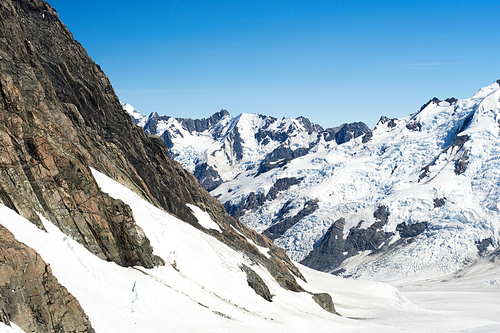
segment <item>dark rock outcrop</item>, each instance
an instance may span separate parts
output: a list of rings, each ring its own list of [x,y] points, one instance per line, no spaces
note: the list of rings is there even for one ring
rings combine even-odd
[[[397,225],[396,229],[399,233],[402,238],[416,237],[422,233],[426,230],[428,226],[428,222],[420,222],[407,225],[404,221],[403,223]]]
[[[454,139],[450,146],[445,149],[444,152],[444,153],[448,152],[449,149],[452,149],[457,148],[456,151],[460,150],[469,139],[469,136],[467,135],[457,135]]]
[[[419,110],[419,112],[423,111],[429,104],[433,103],[437,105],[441,102],[443,102],[436,97],[433,97],[432,99],[427,102],[423,104]]]
[[[281,178],[276,181],[273,185],[273,186],[268,192],[267,197],[266,195],[266,200],[272,200],[276,199],[279,193],[282,192],[289,190],[292,186],[299,184],[302,180],[304,178],[286,177],[285,178]]]
[[[221,119],[230,113],[226,110],[222,109],[222,110],[214,114],[208,118],[199,119],[181,118],[177,118],[182,124],[185,129],[191,132],[195,131],[202,132],[209,129],[214,125],[220,121]]]
[[[259,166],[257,172],[255,176],[256,177],[273,169],[280,168],[284,167],[291,159],[289,159],[285,158],[276,162],[273,162],[264,160]]]
[[[436,198],[433,200],[434,208],[439,208],[443,206],[444,206],[444,205],[446,201],[446,197],[442,197],[444,198]]]
[[[467,168],[469,160],[468,151],[469,150],[465,150],[460,159],[456,160],[455,165],[454,171],[456,175],[460,175],[460,174],[464,173]]]
[[[248,284],[255,292],[266,300],[270,302],[272,302],[272,298],[273,296],[270,292],[269,288],[258,274],[246,265],[244,265],[240,268],[247,274],[247,280]]]
[[[289,229],[305,217],[313,213],[318,207],[318,199],[314,199],[306,202],[303,207],[296,215],[289,217],[285,217],[286,213],[288,210],[289,205],[285,205],[282,209],[278,215],[277,223],[276,222],[263,232],[263,234],[274,240],[280,237]]]
[[[466,148],[460,157],[461,158],[456,158],[460,152],[465,144],[469,139],[469,135],[455,135],[453,140],[432,162],[421,169],[422,172],[419,176],[419,182],[427,177],[431,174],[430,169],[431,166],[435,165],[436,161],[438,161],[440,156],[444,154],[449,155],[451,150],[454,155],[447,158],[455,159],[455,167],[454,171],[456,175],[460,175],[466,170],[468,163],[468,151]],[[463,121],[462,128],[456,133],[460,133],[464,127],[468,126],[470,115]]]
[[[492,245],[492,242],[490,238],[487,238],[480,241],[476,241],[476,246],[480,254],[484,254],[487,250],[490,245]]]
[[[370,141],[373,136],[373,135],[372,131],[368,132],[364,135],[364,136],[362,140],[363,145],[364,144]]]
[[[223,182],[218,172],[211,166],[206,163],[196,165],[195,170],[193,174],[198,180],[200,184],[205,190],[210,191],[216,188]]]
[[[319,244],[300,262],[306,266],[322,271],[337,267],[341,264],[346,257],[343,252],[345,243],[344,234],[345,218],[340,218],[332,224],[323,237],[319,242]]]
[[[385,116],[381,116],[381,117],[378,122],[376,126],[377,127],[380,125],[387,124],[387,127],[392,128],[396,127],[396,121],[399,119],[395,118],[391,118],[391,119]]]
[[[406,126],[406,128],[412,131],[420,131],[422,127],[421,124],[414,120],[411,120]]]
[[[299,184],[302,180],[302,178],[288,177],[284,177],[286,178],[281,178],[276,181],[266,195],[263,193],[257,195],[252,191],[247,198],[243,200],[240,204],[236,205],[231,205],[228,201],[224,206],[228,214],[229,214],[236,219],[244,215],[245,212],[256,209],[262,205],[265,201],[272,200],[276,199],[279,193],[287,190],[291,188],[291,186]]]
[[[247,211],[256,209],[265,202],[265,196],[263,193],[259,194],[254,194],[256,193],[252,192],[238,205],[231,205],[228,200],[224,206],[228,214],[238,220]]]
[[[15,323],[26,332],[83,332],[90,333],[94,331],[88,318],[78,302],[54,277],[50,268],[34,250],[16,240],[9,231],[0,225],[0,309],[2,321],[7,324],[11,321]]]
[[[448,98],[444,100],[449,103],[451,105],[455,104],[458,100],[457,98],[451,97],[452,98]]]
[[[338,127],[325,129],[325,130],[322,134],[326,142],[334,140],[339,145],[349,141],[354,138],[356,138],[371,132],[367,125],[361,122],[355,122],[353,123],[345,123]]]
[[[327,231],[319,243],[301,262],[303,264],[314,269],[323,271],[332,270],[340,266],[345,259],[356,255],[363,251],[379,251],[382,247],[386,246],[387,241],[394,235],[392,232],[386,232],[381,229],[387,222],[390,214],[386,206],[380,206],[373,214],[376,220],[367,228],[362,228],[363,220],[357,226],[351,228],[346,238],[344,238],[344,231],[345,221],[342,217],[334,223]]]
[[[385,224],[388,222],[388,218],[390,214],[388,209],[386,206],[382,205],[377,208],[373,214],[374,218],[379,221],[383,224]]]
[[[351,228],[348,235],[344,246],[344,250],[347,254],[348,257],[353,256],[359,254],[359,252],[368,250],[372,251],[376,251],[380,249],[388,239],[390,239],[394,234],[390,232],[386,232],[382,230],[383,224],[380,222],[376,222],[366,229],[359,228],[359,226],[355,228]]]
[[[316,293],[318,294],[313,294],[313,298],[315,302],[319,305],[325,310],[331,313],[338,315],[340,315],[340,314],[336,312],[333,301],[331,295],[330,295],[326,293]]]

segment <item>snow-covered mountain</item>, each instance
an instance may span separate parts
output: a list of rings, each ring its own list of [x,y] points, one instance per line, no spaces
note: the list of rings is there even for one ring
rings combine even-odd
[[[281,166],[293,159],[303,156],[324,146],[329,147],[338,145],[370,132],[369,128],[363,123],[344,124],[340,127],[324,129],[320,126],[312,123],[305,117],[280,119],[256,114],[241,114],[236,117],[232,117],[227,110],[222,110],[206,119],[198,119],[174,118],[153,113],[146,117],[141,115],[130,104],[122,104],[135,123],[144,128],[147,133],[160,136],[168,146],[170,156],[180,162],[186,169],[194,174],[204,188],[211,191],[224,182],[232,181],[237,175],[252,170],[259,173]]]
[[[331,140],[327,133],[339,133],[343,130],[325,131],[303,118],[278,120],[258,115],[241,115],[233,119],[225,110],[204,120],[175,119],[151,114],[143,127],[150,133],[160,135],[170,147],[171,154],[196,175],[199,168],[213,169],[215,175],[211,193],[223,203],[228,211],[248,226],[269,236],[294,259],[314,268],[350,276],[368,276],[381,278],[419,274],[438,276],[458,270],[474,259],[497,247],[499,222],[500,144],[500,80],[478,91],[472,98],[461,100],[452,98],[442,101],[434,98],[412,115],[401,119],[382,118],[372,132],[357,124],[355,132],[344,124],[345,133],[353,133],[343,139]],[[214,149],[214,141],[220,143],[219,149]],[[287,129],[283,132],[271,131],[277,129]]]

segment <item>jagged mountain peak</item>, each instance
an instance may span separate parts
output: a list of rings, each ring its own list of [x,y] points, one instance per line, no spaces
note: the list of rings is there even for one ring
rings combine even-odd
[[[253,169],[255,174],[273,166],[269,165],[279,160],[288,161],[304,155],[320,146],[341,144],[370,132],[369,128],[363,123],[344,124],[338,127],[325,129],[304,117],[290,118],[277,118],[254,113],[243,113],[233,117],[224,109],[208,118],[200,119],[194,119],[148,116],[149,121],[141,123],[146,133],[160,135],[170,150],[170,156],[178,161],[196,176],[202,186],[209,190],[213,190],[223,182],[231,180],[237,175]]]

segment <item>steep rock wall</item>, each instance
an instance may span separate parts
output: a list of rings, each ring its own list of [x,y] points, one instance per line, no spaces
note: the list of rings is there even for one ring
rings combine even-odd
[[[148,240],[134,221],[130,209],[120,201],[114,200],[100,190],[91,174],[90,167],[95,168],[134,190],[146,199],[199,229],[211,233],[200,225],[186,203],[193,204],[208,212],[224,231],[213,235],[219,240],[244,253],[254,261],[265,266],[284,288],[298,291],[302,290],[293,276],[303,277],[283,251],[273,246],[269,239],[251,230],[227,215],[221,204],[200,187],[196,179],[176,162],[168,158],[168,149],[159,137],[146,135],[141,128],[133,124],[121,105],[108,79],[98,65],[93,62],[82,47],[60,21],[55,10],[42,0],[0,0],[0,92],[0,139],[4,143],[0,149],[0,201],[43,228],[36,212],[40,213],[101,258],[114,261],[121,265],[139,265],[150,267],[162,263],[161,259],[154,256]],[[251,242],[271,248],[271,258],[264,257]]]

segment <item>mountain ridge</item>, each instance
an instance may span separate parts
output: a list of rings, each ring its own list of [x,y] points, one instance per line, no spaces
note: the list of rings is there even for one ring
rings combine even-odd
[[[260,265],[284,290],[300,292],[305,291],[296,279],[305,279],[282,249],[275,247],[268,238],[257,233],[227,215],[222,205],[199,186],[195,178],[178,163],[168,157],[168,149],[158,137],[148,135],[134,124],[124,111],[108,79],[100,67],[96,64],[59,19],[56,11],[43,0],[0,0],[0,141],[0,202],[45,231],[44,219],[57,226],[59,230],[74,239],[99,258],[126,267],[141,266],[149,269],[165,265],[165,260],[154,254],[150,241],[136,221],[130,206],[104,192],[93,175],[92,170],[97,170],[114,179],[140,195],[144,199],[168,212],[201,232],[211,235],[218,241],[247,256],[249,265]],[[89,324],[81,322],[86,315],[64,291],[57,291],[52,295],[70,306],[64,328],[58,328],[56,320],[44,322],[41,318],[57,317],[56,313],[48,313],[47,307],[36,303],[39,293],[49,288],[64,290],[61,284],[43,284],[50,275],[44,263],[31,279],[14,279],[12,274],[3,274],[1,282],[15,290],[31,288],[30,298],[18,298],[15,293],[1,293],[12,306],[3,307],[6,316],[23,329],[45,331],[60,329],[69,331],[72,324],[77,331],[93,331]],[[201,224],[190,204],[197,207],[208,214],[222,232],[215,232]],[[23,265],[16,265],[5,258],[0,264],[21,277]],[[29,252],[18,250],[18,261],[30,262]],[[5,233],[5,244],[18,244],[10,233]],[[264,255],[257,246],[269,248],[269,255]],[[254,279],[253,288],[260,289],[258,279]],[[32,311],[20,311],[28,306]],[[65,311],[55,306],[55,311]]]
[[[341,125],[337,127],[326,129],[304,117],[278,119],[278,118],[256,114],[249,114],[243,113],[233,118],[225,109],[215,113],[211,117],[202,119],[174,118],[167,116],[160,116],[156,111],[144,117],[130,105],[123,102],[122,105],[137,125],[141,126],[148,134],[160,136],[169,148],[171,157],[177,160],[193,173],[204,188],[210,191],[214,189],[223,182],[231,180],[236,174],[258,166],[260,170],[273,168],[273,163],[284,160],[288,161],[304,155],[315,148],[322,141],[334,144],[341,144],[357,137],[370,133],[368,127],[362,122]],[[186,145],[182,141],[189,141]]]

